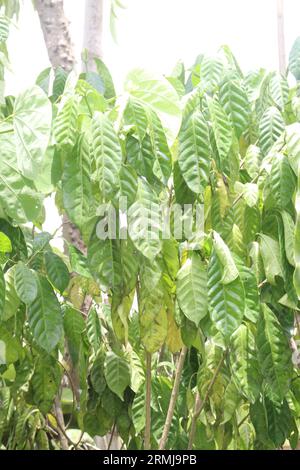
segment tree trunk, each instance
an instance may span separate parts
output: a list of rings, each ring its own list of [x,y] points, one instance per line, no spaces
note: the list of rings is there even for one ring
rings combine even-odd
[[[85,14],[84,35],[83,44],[83,48],[87,53],[87,60],[83,64],[83,68],[85,68],[89,71],[96,71],[94,60],[95,56],[96,57],[102,58],[103,20],[103,0],[86,0]]]
[[[53,68],[61,67],[68,71],[74,67],[75,63],[75,56],[70,34],[69,29],[69,22],[65,16],[64,9],[63,0],[35,0],[36,9],[38,13],[43,34],[48,53],[49,59]]]

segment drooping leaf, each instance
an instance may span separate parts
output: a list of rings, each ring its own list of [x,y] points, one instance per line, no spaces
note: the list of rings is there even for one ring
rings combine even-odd
[[[236,385],[250,402],[254,403],[260,392],[261,382],[254,335],[251,330],[251,328],[243,324],[238,327],[238,328],[233,334],[231,339],[232,349],[230,359],[231,357],[231,366],[234,380]]]
[[[204,318],[207,313],[207,277],[206,268],[197,254],[193,253],[193,254],[180,269],[177,276],[177,297],[181,310],[188,319],[192,321],[198,326],[201,319]]]
[[[292,367],[291,356],[287,338],[277,318],[267,305],[262,305],[261,316],[258,323],[257,340],[260,367],[266,384],[266,392],[269,398],[275,402],[281,402],[288,390]]]
[[[232,134],[233,134],[231,125],[225,112],[216,98],[214,98],[208,102],[209,109],[210,113],[215,140],[219,155],[221,167],[222,169],[226,168],[226,164],[228,160],[228,156],[230,148],[231,148],[233,139]]]
[[[130,367],[128,363],[124,358],[117,355],[111,351],[106,355],[104,372],[106,381],[109,388],[122,400],[126,387],[130,385]]]
[[[210,165],[210,150],[208,126],[201,112],[196,110],[184,123],[179,134],[179,156],[178,158],[179,166],[186,183],[191,190],[197,194],[202,192],[208,181]]]
[[[70,307],[67,307],[64,314],[63,321],[64,330],[69,352],[74,366],[78,365],[80,346],[82,334],[85,329],[85,322],[81,313]]]
[[[276,107],[269,107],[262,116],[259,127],[259,138],[262,151],[266,155],[273,145],[283,132],[284,128],[284,124],[283,119],[280,113]]]
[[[120,144],[112,124],[107,116],[101,113],[96,113],[93,118],[92,125],[91,147],[94,160],[96,165],[97,175],[97,179],[102,197],[104,201],[110,200],[118,184],[118,176],[121,165],[122,158]]]
[[[62,294],[67,287],[69,283],[70,278],[68,269],[66,265],[60,257],[53,252],[47,251],[44,256],[45,256],[45,265],[48,278],[54,287],[59,290]]]
[[[30,305],[35,299],[37,295],[38,291],[37,279],[33,271],[29,268],[21,261],[16,265],[14,277],[14,283],[17,295],[18,295],[19,299],[27,305]]]
[[[38,292],[35,299],[28,308],[28,319],[31,330],[35,339],[39,345],[49,353],[54,349],[61,338],[63,333],[63,320],[59,303],[50,284],[45,277],[41,275],[37,275],[37,280]]]
[[[239,276],[232,281],[226,284],[222,283],[223,272],[223,268],[215,251],[214,251],[211,257],[208,268],[208,305],[212,321],[213,321],[217,329],[221,332],[224,337],[228,340],[241,323],[245,312],[245,294],[242,282]]]
[[[230,74],[222,81],[220,88],[220,102],[227,115],[228,115],[238,138],[246,129],[249,124],[250,110],[248,99],[246,93],[238,81]]]

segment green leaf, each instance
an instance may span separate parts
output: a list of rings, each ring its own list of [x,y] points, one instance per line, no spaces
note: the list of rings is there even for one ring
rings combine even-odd
[[[100,58],[94,58],[95,63],[97,68],[97,71],[101,78],[103,82],[105,90],[104,89],[104,94],[105,98],[110,99],[110,100],[114,98],[116,94],[112,78],[110,73],[108,69],[104,63]]]
[[[88,340],[95,352],[99,349],[101,342],[101,329],[100,320],[97,312],[96,309],[92,308],[89,313],[86,324],[86,329]]]
[[[279,405],[267,399],[265,401],[265,407],[268,425],[268,434],[270,438],[274,444],[277,448],[283,445],[285,441],[290,435],[294,428],[293,423],[293,419],[288,404],[285,399],[282,404]]]
[[[38,344],[49,353],[55,348],[62,336],[63,332],[63,320],[59,303],[51,286],[45,277],[41,275],[37,275],[38,295],[28,308],[28,321],[34,337]]]
[[[235,130],[237,137],[239,138],[241,134],[245,131],[249,124],[250,112],[250,108],[248,100],[246,93],[242,87],[239,82],[232,74],[228,74],[221,84],[219,94],[220,92],[220,102],[222,106],[229,118]]]
[[[146,149],[154,156],[153,171],[154,174],[162,183],[167,184],[169,178],[171,173],[171,154],[168,145],[166,137],[159,118],[153,111],[149,110],[147,111],[148,125],[148,131],[150,139],[144,141],[144,145],[148,141],[151,145],[151,149]]]
[[[68,269],[66,265],[60,257],[54,253],[48,251],[44,253],[45,259],[45,265],[48,278],[54,287],[59,290],[62,294],[67,287],[69,283],[70,278]]]
[[[5,301],[5,281],[3,273],[1,266],[0,267],[0,320],[3,316],[3,313]]]
[[[261,160],[261,155],[260,148],[255,145],[250,145],[247,149],[244,161],[244,166],[248,173],[251,178],[255,178],[258,176],[260,168]]]
[[[179,98],[176,92],[170,83],[165,78],[157,78],[149,73],[141,69],[133,69],[127,76],[125,82],[125,88],[130,94],[132,96],[138,99],[147,106],[150,106],[158,115],[162,122],[164,128],[168,129],[171,140],[174,140],[177,134],[180,124],[181,114]]]
[[[262,304],[261,315],[258,323],[257,332],[257,343],[260,367],[265,380],[266,390],[267,395],[273,402],[281,402],[287,393],[292,372],[292,367],[291,354],[287,338],[277,318],[267,305]]]
[[[264,113],[260,121],[259,128],[259,139],[262,151],[266,155],[269,151],[278,138],[280,137],[284,130],[284,122],[282,117],[280,113],[276,107],[269,107]]]
[[[15,283],[14,283],[16,267],[14,266],[7,270],[4,275],[5,281],[5,299],[4,308],[2,314],[2,320],[6,321],[16,315],[17,312],[20,305],[20,301],[16,292],[15,287]]]
[[[300,164],[298,170],[298,184],[295,202],[296,218],[295,230],[294,235],[294,251],[295,269],[293,277],[293,281],[296,292],[299,300],[300,296]]]
[[[160,349],[164,343],[167,335],[168,325],[167,315],[165,309],[160,307],[161,305],[158,299],[153,298],[150,302],[149,299],[145,300],[143,307],[140,307],[140,332],[142,343],[147,351],[152,354]]]
[[[234,184],[234,189],[237,194],[242,195],[242,196],[246,203],[249,207],[255,207],[258,201],[259,193],[258,185],[254,183],[246,183],[244,184],[238,181]]]
[[[176,289],[178,302],[182,311],[187,318],[192,321],[198,326],[201,319],[204,318],[207,313],[207,274],[206,269],[199,256],[194,252],[191,257],[186,261],[179,271],[177,277]]]
[[[224,284],[228,284],[235,280],[239,275],[239,273],[231,253],[227,245],[216,231],[213,231],[213,245],[218,259],[222,266],[223,274],[221,281]]]
[[[239,276],[235,278],[232,282],[225,284],[222,281],[223,275],[223,267],[215,251],[211,256],[208,268],[208,305],[212,321],[214,322],[216,327],[222,334],[227,341],[241,323],[245,312],[245,296],[243,284]]]
[[[17,362],[20,359],[22,359],[22,349],[21,345],[17,339],[17,338],[13,337],[4,324],[0,324],[0,365],[5,364],[9,364]]]
[[[289,263],[293,266],[295,266],[294,251],[294,240],[295,228],[295,224],[292,217],[288,212],[282,210],[281,214],[283,222],[284,228],[284,235],[285,251],[286,257]]]
[[[146,111],[142,103],[138,100],[133,97],[129,97],[124,113],[124,120],[127,125],[134,126],[135,135],[141,143],[145,135],[147,130],[148,122]]]
[[[225,169],[229,155],[229,151],[232,145],[233,139],[233,134],[231,125],[225,112],[216,98],[209,100],[208,105],[212,123],[212,127],[221,164],[221,168]]]
[[[92,125],[92,130],[91,143],[93,156],[96,166],[97,179],[99,184],[101,195],[104,201],[109,201],[112,197],[118,185],[118,176],[121,166],[122,158],[119,140],[114,130],[113,126],[108,117],[101,113],[96,113],[93,118]]]
[[[3,253],[11,253],[12,251],[12,246],[11,242],[9,238],[5,233],[1,232],[0,233],[0,252]]]
[[[273,160],[273,161],[269,178],[269,198],[274,201],[275,205],[278,209],[282,210],[286,209],[290,205],[291,201],[295,188],[295,176],[289,163],[288,159],[282,154],[278,153]]]
[[[179,153],[178,160],[180,169],[184,179],[189,188],[197,194],[202,192],[208,182],[210,166],[210,147],[208,127],[206,122],[201,112],[196,110],[184,123],[179,134]]]
[[[230,359],[232,373],[236,386],[251,403],[255,402],[260,392],[261,386],[261,382],[254,335],[249,327],[243,324],[238,327],[238,328],[233,334],[231,338],[231,346],[232,344]]]
[[[289,71],[293,74],[296,79],[296,80],[300,80],[300,37],[297,37],[291,49],[289,56],[289,63],[288,67]]]
[[[16,147],[18,166],[25,177],[34,180],[40,172],[42,162],[49,142],[51,129],[52,111],[50,102],[44,92],[38,86],[34,86],[18,96],[15,101],[13,118],[16,142]]]
[[[230,381],[227,387],[226,388],[224,396],[223,415],[223,420],[221,424],[224,424],[230,421],[235,414],[241,400],[241,396],[237,387],[234,381]]]
[[[161,249],[160,233],[161,229],[159,220],[160,214],[158,200],[150,185],[144,179],[139,179],[136,200],[134,204],[128,209],[128,221],[129,235],[135,246],[141,253],[149,259],[154,259]]]
[[[138,183],[137,179],[137,175],[133,167],[126,165],[122,164],[119,175],[120,181],[120,196],[127,198],[127,207],[131,206],[134,202],[136,198],[137,187]]]
[[[78,115],[79,101],[77,96],[72,96],[66,100],[62,100],[62,105],[58,112],[53,125],[53,130],[54,136],[59,147],[61,147],[65,150],[70,150],[75,145],[77,134],[77,121]]]
[[[85,322],[81,313],[72,308],[68,306],[65,311],[63,319],[63,323],[65,335],[67,341],[68,347],[69,352],[74,366],[78,365],[80,345],[82,338],[82,334],[85,329]]]
[[[32,182],[23,176],[18,168],[16,155],[15,140],[13,134],[5,133],[7,134],[0,134],[0,144],[1,148],[0,159],[1,172],[0,177],[0,202],[6,214],[18,223],[22,223],[35,220],[38,216],[42,207],[42,197],[37,192]]]
[[[282,276],[282,268],[280,258],[280,252],[279,245],[278,241],[269,236],[264,234],[260,234],[260,240],[261,254],[263,261],[264,268],[267,280],[270,284],[275,285],[276,283],[275,276]]]
[[[269,84],[270,94],[273,100],[278,107],[283,111],[288,101],[289,97],[289,87],[287,79],[279,74],[274,74],[271,79]]]
[[[120,253],[119,240],[112,239],[108,237],[105,239],[99,238],[98,233],[98,223],[97,223],[92,233],[88,246],[88,264],[91,271],[94,276],[99,279],[102,284],[110,288],[116,288],[122,286],[123,281],[122,274],[121,254]]]
[[[71,221],[77,225],[81,229],[83,229],[89,217],[89,214],[93,214],[93,202],[90,175],[91,171],[89,148],[85,136],[81,135],[73,151],[68,154],[65,162],[62,179],[62,190],[64,207]]]
[[[105,367],[104,371],[107,384],[111,391],[115,393],[121,400],[124,400],[123,396],[125,390],[130,384],[131,377],[130,374],[130,367],[128,363],[124,358],[117,355],[111,351],[107,353],[105,361]]]
[[[285,137],[287,154],[289,162],[295,174],[298,175],[298,168],[300,160],[300,123],[294,123],[285,127]]]
[[[8,39],[9,31],[9,21],[7,17],[2,15],[0,15],[0,43],[4,43]]]
[[[55,359],[56,358],[44,355],[39,357],[35,366],[34,372],[30,382],[34,403],[44,414],[48,413],[53,405],[53,403],[55,396],[58,392],[61,378],[60,368]]]
[[[27,305],[29,305],[34,301],[37,296],[38,292],[38,286],[36,276],[34,272],[30,269],[21,261],[16,265],[15,271],[14,280],[15,289],[19,299]]]

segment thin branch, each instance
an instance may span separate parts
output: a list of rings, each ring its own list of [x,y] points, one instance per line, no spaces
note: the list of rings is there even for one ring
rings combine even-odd
[[[113,438],[115,431],[116,425],[116,421],[114,421],[113,427],[112,427],[110,439],[108,445],[107,450],[110,450]]]

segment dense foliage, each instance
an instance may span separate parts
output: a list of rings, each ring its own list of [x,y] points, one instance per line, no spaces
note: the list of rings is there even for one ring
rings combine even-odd
[[[128,74],[123,95],[117,95],[109,72],[101,60],[96,61],[98,73],[88,72],[79,78],[60,69],[42,71],[34,86],[15,97],[1,95],[0,122],[0,285],[0,443],[4,449],[57,449],[65,437],[70,448],[93,447],[92,437],[114,432],[120,436],[123,448],[216,449],[270,449],[282,447],[287,440],[293,448],[298,444],[300,405],[300,384],[297,359],[298,316],[300,289],[300,190],[298,172],[300,153],[300,99],[297,81],[300,77],[300,38],[293,45],[287,77],[263,70],[243,74],[229,48],[223,47],[216,58],[200,56],[189,71],[180,62],[169,77],[158,78],[138,69]],[[99,222],[106,226],[106,215],[99,208],[119,208],[120,197],[127,197],[129,208],[128,217],[138,224],[145,215],[156,216],[156,236],[149,237],[154,226],[126,237],[100,239],[97,235]],[[43,201],[52,194],[61,215],[65,214],[80,232],[80,249],[68,240],[63,254],[51,243],[61,236],[61,226],[51,234],[42,230],[46,216]],[[172,227],[181,215],[172,211],[189,203],[194,231],[184,230],[180,239],[172,234]],[[163,237],[159,209],[164,204],[171,210],[170,237]],[[7,17],[0,18],[0,43],[5,48]],[[196,224],[196,208],[204,205],[203,233]],[[117,209],[117,228],[123,224]]]

